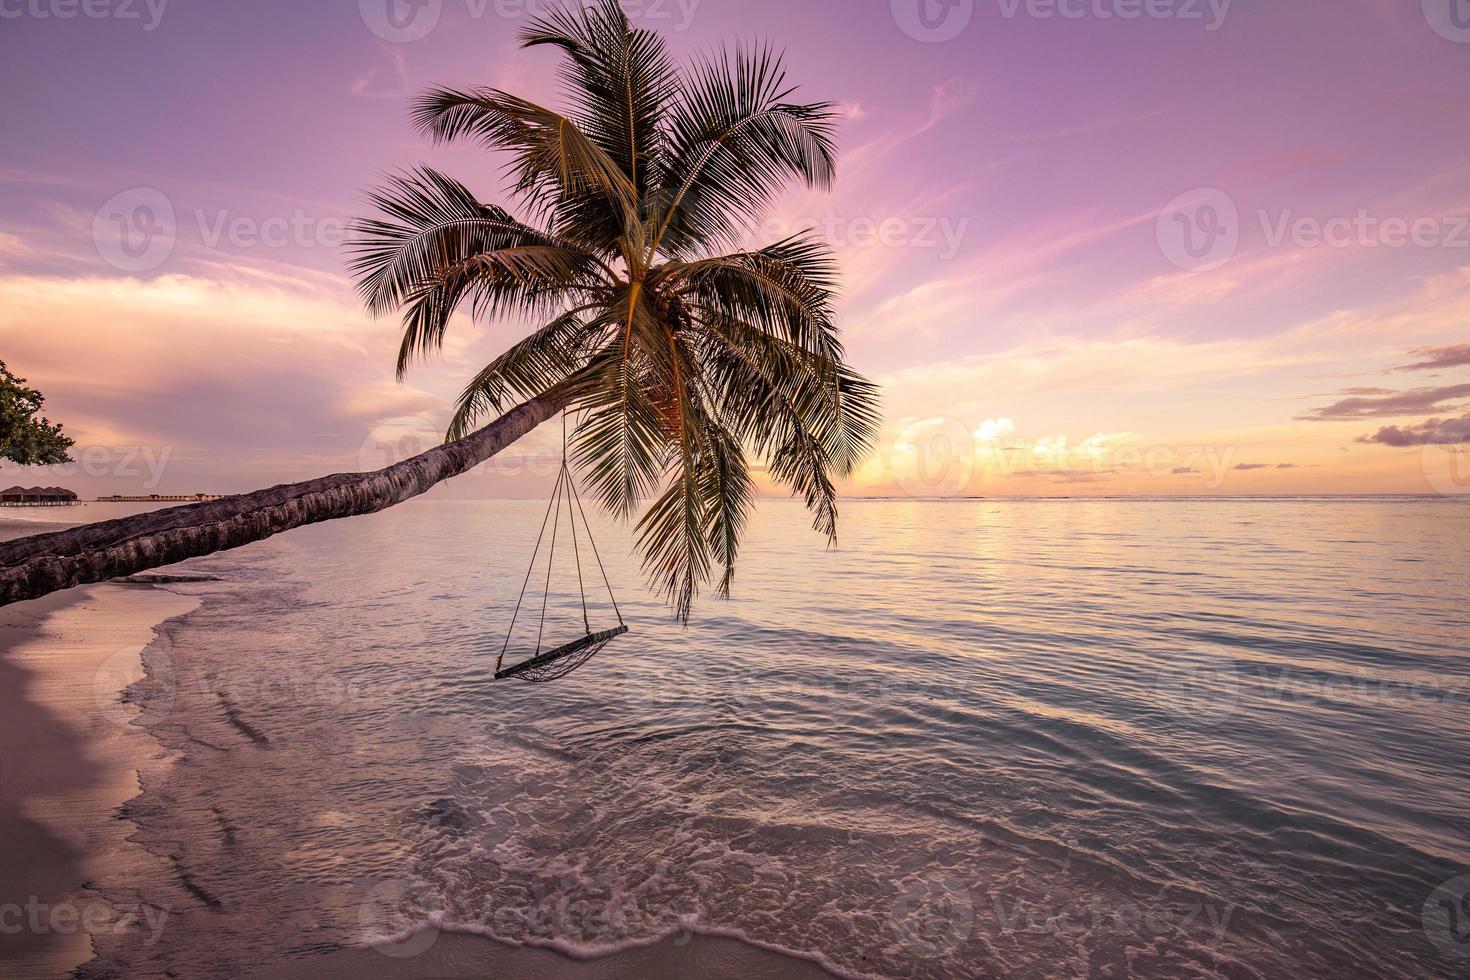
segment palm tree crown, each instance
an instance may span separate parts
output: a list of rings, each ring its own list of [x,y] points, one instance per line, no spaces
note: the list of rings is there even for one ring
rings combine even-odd
[[[371,197],[383,216],[358,224],[351,268],[371,312],[404,311],[398,372],[441,345],[452,314],[464,303],[475,317],[522,316],[542,325],[486,366],[463,390],[448,435],[461,438],[482,418],[524,399],[557,392],[583,415],[572,438],[572,457],[605,507],[626,518],[652,499],[637,525],[637,543],[655,585],[685,620],[698,590],[718,572],[718,593],[729,594],[739,542],[754,498],[752,457],[764,462],[771,478],[804,498],[819,531],[836,540],[836,478],[850,473],[872,447],[878,422],[877,389],[848,366],[833,315],[836,266],[829,248],[806,232],[756,250],[738,250],[749,227],[791,179],[826,188],[834,177],[834,113],[830,104],[794,102],[780,58],[765,49],[738,48],[677,69],[658,34],[631,26],[615,0],[599,0],[594,6],[537,17],[522,30],[523,46],[553,45],[565,55],[562,76],[571,106],[564,114],[495,89],[430,90],[412,106],[415,123],[436,141],[472,140],[509,155],[508,175],[525,221],[477,200],[463,184],[425,167],[394,176]]]

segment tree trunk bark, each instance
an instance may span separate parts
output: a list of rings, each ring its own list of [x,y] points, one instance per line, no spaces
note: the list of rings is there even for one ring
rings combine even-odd
[[[303,525],[381,511],[423,493],[442,481],[463,473],[489,459],[561,411],[571,398],[562,390],[532,399],[463,439],[435,447],[415,457],[371,473],[340,474],[229,497],[0,543],[0,606],[245,545]]]

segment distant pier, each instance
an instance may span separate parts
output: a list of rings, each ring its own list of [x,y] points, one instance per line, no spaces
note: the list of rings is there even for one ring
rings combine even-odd
[[[159,494],[130,496],[124,495],[117,495],[98,497],[96,502],[139,502],[143,503],[164,502],[193,502],[210,501],[222,499],[223,495],[198,493],[191,495],[157,495]]]

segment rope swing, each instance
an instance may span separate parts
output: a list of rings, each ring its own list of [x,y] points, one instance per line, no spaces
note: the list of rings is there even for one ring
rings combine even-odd
[[[563,678],[586,663],[614,639],[628,632],[587,521],[568,462],[566,413],[563,413],[561,465],[525,579],[496,667],[495,679],[514,678],[528,682],[543,683]],[[564,503],[575,563],[585,635],[542,653],[551,581]],[[549,528],[551,532],[535,652],[528,658],[509,667],[504,666],[505,657]],[[579,517],[583,532],[597,564],[619,625],[614,628],[594,632],[590,624],[577,525]]]

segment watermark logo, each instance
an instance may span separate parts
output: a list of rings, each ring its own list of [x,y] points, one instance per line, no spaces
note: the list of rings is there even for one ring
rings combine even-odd
[[[298,207],[287,213],[259,215],[243,214],[227,209],[195,208],[181,211],[165,193],[153,188],[130,188],[109,199],[94,215],[93,236],[99,255],[110,264],[123,271],[136,273],[158,269],[172,256],[181,237],[212,251],[265,249],[314,248],[338,249],[350,238],[350,222],[344,217],[312,214]]]
[[[176,215],[172,203],[166,195],[154,188],[138,187],[120,192],[104,203],[94,216],[93,229],[94,244],[100,256],[117,269],[127,272],[144,272],[158,268],[172,255],[177,239]]]
[[[1228,193],[1216,188],[1202,188],[1181,194],[1166,205],[1157,219],[1156,236],[1158,244],[1165,257],[1179,269],[1194,272],[1212,271],[1224,265],[1235,255],[1240,243],[1240,220],[1238,207]]]
[[[915,497],[945,497],[958,495],[968,487],[976,468],[976,450],[974,438],[966,424],[953,417],[939,417],[911,422],[903,427],[890,445],[887,462],[891,479],[905,494]]]
[[[395,879],[373,885],[359,908],[359,924],[364,942],[380,954],[393,958],[411,958],[422,954],[433,946],[439,934],[439,928],[432,917],[414,918],[405,911],[410,906],[418,907],[423,897],[422,890],[409,880]]]
[[[409,43],[420,40],[433,31],[438,24],[442,13],[442,0],[358,0],[359,12],[364,23],[378,38],[391,43]]]
[[[1443,883],[1430,894],[1422,909],[1422,924],[1425,935],[1442,954],[1453,959],[1470,959],[1470,875],[1462,875]]]
[[[1216,724],[1225,721],[1235,712],[1239,701],[1239,680],[1234,664],[1228,660],[1216,663],[1170,663],[1161,668],[1156,676],[1155,688],[1161,699],[1163,708],[1181,719]]]
[[[92,684],[93,701],[99,718],[113,725],[127,726],[136,720],[145,725],[167,716],[172,709],[177,685],[171,660],[157,649],[123,648],[109,655],[94,672]],[[134,686],[148,680],[146,697],[141,708],[134,699]],[[143,662],[147,656],[147,669]]]
[[[421,420],[409,416],[381,420],[369,432],[359,447],[358,456],[358,471],[363,472],[374,472],[405,461],[422,453],[433,443],[425,440],[426,424]]]
[[[963,882],[953,877],[923,879],[913,883],[899,893],[892,908],[889,925],[905,948],[918,956],[929,959],[945,958],[957,952],[972,935],[975,927],[975,910],[972,896]]]
[[[1429,25],[1439,36],[1456,43],[1470,43],[1470,0],[1421,0],[1425,18]]]
[[[975,0],[891,0],[891,10],[894,21],[905,34],[917,41],[924,43],[943,43],[954,39],[967,29],[975,14]]]
[[[1429,483],[1437,493],[1447,496],[1470,494],[1470,440],[1463,439],[1458,442],[1428,442],[1424,445],[1422,455],[1422,469]]]

